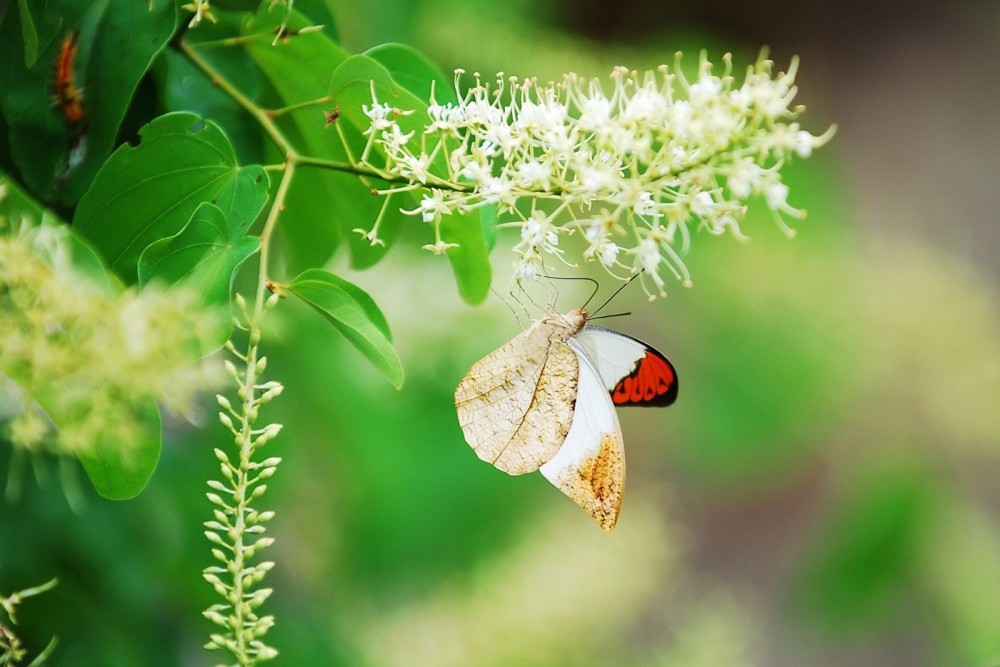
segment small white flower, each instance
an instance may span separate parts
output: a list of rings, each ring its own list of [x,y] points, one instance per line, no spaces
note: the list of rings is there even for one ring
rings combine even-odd
[[[389,154],[397,154],[403,151],[405,146],[414,135],[413,131],[404,134],[396,123],[392,122],[389,126],[387,130],[382,133],[381,140],[385,146]]]
[[[431,195],[424,195],[418,209],[410,211],[403,210],[402,213],[411,215],[419,213],[423,221],[430,223],[440,219],[440,216],[450,213],[450,209],[448,203],[445,199],[444,191],[438,190],[434,190]]]
[[[427,250],[436,255],[444,254],[449,249],[459,247],[458,244],[452,243],[447,243],[441,240],[437,240],[434,244],[427,244],[421,247],[423,250]]]
[[[458,172],[461,177],[475,183],[476,182],[481,183],[491,176],[489,165],[476,161],[470,160],[465,162]]]
[[[542,259],[535,251],[521,256],[523,257],[515,265],[514,278],[519,279],[534,280],[542,274],[544,266]]]
[[[481,180],[481,193],[484,201],[491,203],[499,203],[512,206],[516,203],[516,199],[513,194],[513,183],[505,177],[495,177],[488,175]]]
[[[700,191],[692,198],[691,209],[694,214],[700,217],[707,217],[713,214],[716,205],[711,193],[704,191]]]
[[[443,105],[433,103],[428,106],[427,111],[432,123],[426,127],[425,133],[448,132],[457,130],[462,125],[462,115],[459,108],[455,107],[450,103]]]
[[[378,133],[386,130],[395,125],[395,121],[390,119],[393,109],[389,106],[373,100],[371,107],[362,104],[362,111],[371,121],[371,126],[365,131],[365,135]]]
[[[397,167],[394,171],[402,175],[422,183],[426,183],[429,175],[428,170],[431,160],[429,155],[422,154],[418,156],[408,155],[403,155],[398,158]]]
[[[694,83],[690,85],[689,92],[689,100],[694,105],[704,105],[712,102],[718,99],[723,89],[722,83],[719,77],[704,74]]]
[[[814,137],[806,131],[800,130],[795,133],[793,143],[796,154],[802,158],[807,158],[811,155],[814,143]]]
[[[620,250],[619,246],[612,242],[605,242],[599,246],[598,251],[600,256],[599,261],[606,266],[611,267],[616,263],[618,254]]]
[[[662,259],[658,241],[651,235],[647,235],[639,244],[636,255],[638,263],[638,267],[652,275],[658,275],[658,267]]]
[[[729,175],[727,179],[727,184],[732,195],[738,199],[746,199],[758,188],[761,180],[762,169],[750,158],[742,158],[733,164]]]
[[[778,181],[767,184],[764,188],[764,194],[768,207],[773,210],[777,210],[785,206],[789,192],[788,186]]]
[[[599,90],[594,96],[586,98],[581,107],[581,115],[578,123],[581,129],[591,132],[597,132],[606,129],[610,123],[612,110],[611,103]]]
[[[516,169],[519,185],[525,188],[532,189],[547,190],[550,186],[550,182],[552,175],[552,169],[548,164],[537,160],[528,160],[518,165]]]
[[[646,217],[658,217],[662,215],[659,211],[657,206],[657,202],[653,201],[652,196],[649,192],[640,192],[638,200],[634,207],[634,211],[638,215]]]

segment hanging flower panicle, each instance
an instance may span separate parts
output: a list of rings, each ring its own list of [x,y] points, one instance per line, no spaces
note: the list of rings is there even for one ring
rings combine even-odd
[[[142,290],[129,289],[118,295],[76,263],[75,248],[67,228],[23,219],[11,230],[11,221],[0,218],[0,309],[0,370],[17,379],[32,396],[46,397],[45,407],[62,428],[53,433],[49,419],[16,384],[6,382],[0,389],[11,404],[12,418],[3,427],[12,443],[29,450],[50,444],[60,453],[88,453],[101,440],[121,446],[126,453],[142,436],[130,413],[152,400],[176,414],[184,414],[205,390],[217,385],[223,377],[221,366],[198,356],[210,348],[221,323],[222,313],[204,306],[195,291],[179,287],[168,291],[151,285]]]
[[[803,218],[804,212],[791,206],[779,170],[792,155],[803,159],[833,136],[833,127],[817,137],[802,129],[797,120],[802,108],[794,107],[796,60],[785,73],[772,74],[772,62],[761,57],[738,83],[727,53],[720,76],[702,54],[694,80],[682,75],[679,53],[673,68],[663,67],[641,74],[620,66],[611,72],[610,84],[569,74],[556,84],[498,74],[492,86],[475,73],[475,84],[455,103],[438,103],[432,93],[422,134],[406,118],[413,110],[394,109],[379,101],[372,88],[372,105],[363,109],[371,120],[362,163],[402,185],[379,193],[423,190],[419,206],[403,211],[435,226],[437,243],[425,247],[437,253],[448,249],[438,230],[442,217],[492,203],[521,233],[514,276],[527,279],[541,274],[549,256],[567,262],[558,237],[577,232],[586,243],[583,259],[597,261],[618,278],[643,269],[652,282],[653,294],[664,294],[663,268],[688,285],[691,279],[679,255],[687,251],[692,228],[743,238],[739,227],[750,198],[760,195],[785,233],[793,233],[784,220]],[[455,85],[460,92],[462,71],[457,70]]]

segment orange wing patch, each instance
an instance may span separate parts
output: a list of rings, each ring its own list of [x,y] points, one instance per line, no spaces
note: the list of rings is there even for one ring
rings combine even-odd
[[[83,98],[82,91],[75,83],[73,68],[77,52],[77,32],[71,32],[66,35],[54,64],[55,101],[60,108],[68,124],[75,125],[83,119]]]
[[[647,349],[645,356],[638,362],[634,371],[620,381],[611,392],[613,404],[620,405],[663,407],[671,404],[676,400],[678,389],[677,376],[670,362],[654,350]]]
[[[614,527],[619,516],[624,488],[624,472],[625,464],[622,444],[617,434],[605,433],[601,436],[600,448],[597,455],[580,463],[576,469],[566,469],[557,484],[561,490],[582,508],[589,512],[605,531],[610,532]]]

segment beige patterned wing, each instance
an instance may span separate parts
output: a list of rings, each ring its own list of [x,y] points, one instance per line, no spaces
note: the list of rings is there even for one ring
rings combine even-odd
[[[578,355],[559,336],[555,328],[542,322],[476,363],[456,388],[455,401],[459,422],[467,440],[481,459],[510,474],[516,475],[534,471],[555,455],[565,440],[573,421],[579,371]]]
[[[567,342],[579,357],[579,384],[576,410],[570,431],[558,453],[541,467],[542,474],[553,484],[593,517],[605,531],[611,531],[616,524],[620,511],[625,481],[625,459],[621,430],[612,400],[596,367],[577,340],[573,338]]]

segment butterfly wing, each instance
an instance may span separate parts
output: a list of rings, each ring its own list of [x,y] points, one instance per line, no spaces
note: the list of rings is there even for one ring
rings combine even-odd
[[[579,377],[575,412],[570,430],[558,452],[539,469],[546,478],[581,507],[590,513],[606,532],[614,528],[620,511],[625,479],[625,462],[621,428],[609,393],[596,365],[576,337],[568,339],[567,344],[576,355],[579,365]]]
[[[593,361],[606,388],[611,394],[612,402],[619,406],[640,406],[661,407],[670,405],[676,400],[678,389],[677,374],[671,363],[659,352],[641,341],[621,333],[599,327],[589,326],[576,335],[575,339]]]
[[[467,441],[481,459],[512,475],[535,471],[559,451],[572,425],[579,370],[577,354],[554,333],[553,326],[542,321],[475,364],[456,388],[455,400],[459,421]]]

